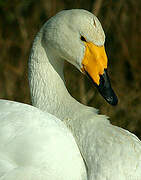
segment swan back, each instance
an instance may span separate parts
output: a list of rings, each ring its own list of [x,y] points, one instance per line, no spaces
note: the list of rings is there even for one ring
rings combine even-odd
[[[61,120],[58,119],[54,116],[48,113],[43,112],[37,108],[24,104],[13,102],[0,100],[0,110],[1,108],[0,117],[0,180],[36,180],[34,179],[43,180],[49,179],[56,180],[86,180],[86,173],[84,164],[78,148],[73,137],[71,133]]]

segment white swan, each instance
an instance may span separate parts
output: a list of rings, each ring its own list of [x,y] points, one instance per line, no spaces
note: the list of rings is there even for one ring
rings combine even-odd
[[[81,71],[86,73],[92,80],[103,97],[111,104],[117,104],[117,98],[112,89],[106,72],[107,64],[107,59],[104,47],[105,36],[100,23],[94,15],[84,10],[67,10],[59,13],[48,21],[41,29],[35,39],[31,53],[29,67],[30,82],[32,102],[34,106],[35,106],[54,115],[65,122],[72,132],[74,136],[88,168],[88,180],[141,180],[141,143],[136,136],[123,129],[110,124],[106,116],[98,115],[97,110],[91,107],[84,106],[71,97],[66,88],[63,73],[63,61],[66,60],[74,65]]]
[[[70,96],[65,86],[63,71],[63,61],[66,60],[76,66],[80,71],[85,72],[92,80],[104,98],[113,105],[117,103],[117,99],[110,85],[106,70],[107,66],[107,59],[104,48],[105,36],[100,23],[94,15],[84,10],[67,10],[59,13],[48,21],[41,29],[34,40],[29,63],[29,77],[31,92],[32,102],[37,108],[22,104],[0,101],[1,112],[0,123],[1,142],[0,149],[0,166],[1,180],[31,180],[33,179],[42,180],[46,179],[59,180],[65,179],[68,170],[68,179],[86,179],[86,174],[83,162],[73,139],[69,132],[59,120],[60,118],[70,128],[76,140],[80,150],[86,163],[88,178],[90,180],[141,180],[141,143],[136,136],[120,128],[111,125],[105,116],[98,115],[96,109],[82,105]],[[49,145],[46,140],[45,136],[56,138],[54,139],[62,143],[57,146],[53,145],[53,154],[50,150],[52,149],[52,140]],[[41,111],[45,111],[58,117],[59,119],[55,119],[55,117]],[[59,164],[64,167],[64,172],[60,170]],[[64,149],[64,144],[68,144],[68,150]],[[72,164],[69,155],[74,157]],[[63,162],[62,157],[63,152],[64,154],[65,162]],[[66,143],[61,141],[61,138],[66,139]],[[57,160],[53,158],[55,152]],[[52,173],[57,171],[57,175]],[[69,141],[72,147],[69,147]],[[13,106],[13,110],[9,108]],[[58,132],[54,134],[54,130]],[[43,146],[43,150],[39,148]],[[59,133],[63,135],[58,136]],[[65,154],[67,150],[69,153]],[[15,172],[13,173],[13,166]]]

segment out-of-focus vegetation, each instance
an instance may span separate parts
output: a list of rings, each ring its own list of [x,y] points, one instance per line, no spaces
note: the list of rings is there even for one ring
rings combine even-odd
[[[30,48],[35,35],[39,30],[43,23],[59,11],[64,9],[81,8],[88,10],[97,15],[102,24],[106,34],[106,48],[109,59],[109,72],[114,90],[115,90],[119,98],[119,103],[117,107],[112,107],[106,103],[93,86],[88,80],[69,64],[65,64],[65,75],[68,89],[74,97],[85,104],[99,108],[102,113],[110,116],[113,124],[123,127],[135,133],[141,138],[141,61],[141,13],[140,15],[141,4],[141,0],[107,0],[109,1],[101,0],[33,0],[12,0],[14,1],[6,0],[0,0],[0,45],[1,49],[0,54],[0,98],[8,99],[21,102],[30,103],[30,99],[27,74],[27,65]]]

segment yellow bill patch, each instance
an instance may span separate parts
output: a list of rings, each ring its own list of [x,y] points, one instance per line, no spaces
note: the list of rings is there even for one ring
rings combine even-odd
[[[91,42],[84,42],[86,47],[85,50],[84,59],[83,57],[82,64],[82,72],[87,71],[88,73],[96,84],[99,85],[100,81],[100,74],[101,76],[104,72],[104,69],[108,68],[107,67],[107,57],[104,46],[97,46],[95,45]]]

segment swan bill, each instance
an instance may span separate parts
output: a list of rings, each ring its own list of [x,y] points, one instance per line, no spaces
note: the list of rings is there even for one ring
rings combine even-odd
[[[104,71],[103,75],[100,75],[100,82],[98,86],[94,81],[94,84],[98,90],[99,92],[108,103],[114,106],[115,105],[117,105],[118,101],[118,99],[111,86],[110,80],[106,69],[104,69]],[[93,80],[87,71],[86,74],[93,82]]]
[[[91,42],[84,42],[85,44],[85,52],[84,57],[82,61],[82,72],[85,72],[89,78],[93,81],[94,84],[97,88],[100,93],[108,103],[112,105],[116,105],[118,103],[118,99],[113,90],[111,86],[110,80],[108,76],[107,70],[107,66],[108,62],[107,57],[104,46],[97,46]]]
[[[94,44],[91,42],[84,42],[85,44],[85,52],[84,57],[82,61],[82,69],[80,69],[84,72],[85,71],[89,73],[94,82],[98,85],[100,84],[100,74],[101,76],[104,72],[104,69],[107,69],[107,64],[108,62],[107,57],[104,46],[98,46]]]

